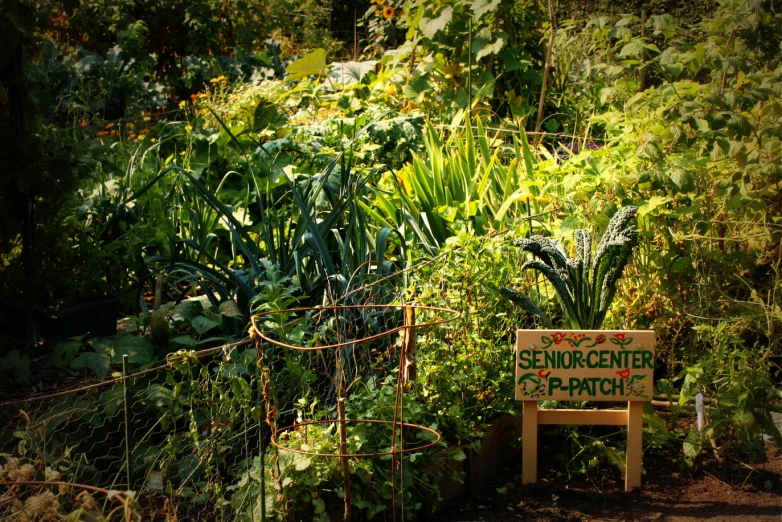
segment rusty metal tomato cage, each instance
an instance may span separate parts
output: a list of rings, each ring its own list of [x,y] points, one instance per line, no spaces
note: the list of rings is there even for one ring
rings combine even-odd
[[[347,419],[345,411],[346,390],[341,382],[337,382],[337,418],[302,422],[278,428],[270,417],[273,407],[269,403],[269,390],[262,385],[261,393],[266,402],[267,422],[272,429],[271,442],[278,451],[295,453],[315,457],[337,458],[341,460],[344,483],[344,522],[350,522],[352,497],[349,463],[351,459],[391,456],[392,508],[394,520],[397,520],[396,471],[399,467],[400,484],[404,484],[404,468],[401,461],[403,454],[432,448],[441,441],[441,436],[437,431],[426,426],[404,422],[404,393],[410,382],[416,379],[416,337],[418,328],[436,326],[459,319],[462,314],[455,310],[439,307],[400,304],[396,305],[352,305],[288,309],[263,312],[251,317],[251,335],[258,348],[258,365],[263,375],[263,342],[286,349],[302,351],[327,350],[337,350],[337,369],[341,370],[341,348],[385,338],[397,333],[402,334],[395,392],[393,419]],[[315,312],[319,314],[337,313],[349,310],[364,310],[369,309],[403,309],[404,321],[402,325],[359,339],[319,346],[301,346],[283,342],[273,338],[257,324],[259,319],[276,315]],[[282,439],[291,431],[314,425],[337,424],[339,431],[339,453],[325,453],[287,447]],[[392,429],[390,451],[356,453],[348,451],[347,436],[347,426],[353,424],[377,424],[390,425]],[[427,443],[404,447],[404,430],[423,432],[434,436],[434,440]],[[416,310],[450,314],[449,318],[416,324]],[[400,508],[404,513],[404,494]]]

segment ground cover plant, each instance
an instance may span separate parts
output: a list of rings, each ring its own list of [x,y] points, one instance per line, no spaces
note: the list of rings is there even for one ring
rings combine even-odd
[[[581,14],[577,5],[496,0],[441,3],[381,0],[337,6],[320,2],[38,2],[21,0],[0,6],[0,163],[0,301],[55,310],[110,296],[119,298],[120,331],[113,337],[42,338],[34,322],[21,338],[5,329],[14,320],[0,307],[0,371],[6,379],[0,394],[0,514],[20,521],[26,505],[39,519],[140,516],[155,520],[324,520],[342,517],[347,490],[354,520],[417,519],[437,510],[441,480],[466,480],[455,464],[480,451],[482,437],[498,417],[519,414],[513,399],[515,329],[561,324],[582,328],[654,329],[657,334],[654,401],[644,414],[646,452],[673,460],[682,470],[719,469],[723,483],[741,483],[742,471],[769,459],[780,449],[782,326],[782,64],[778,11],[772,2],[725,0],[697,15],[659,7],[621,12],[597,2],[587,16],[563,21],[563,13]],[[613,429],[567,427],[550,431],[552,460],[561,479],[606,484],[622,475],[625,439]],[[454,321],[415,331],[415,358],[401,356],[411,343],[402,306],[407,304],[453,309]],[[438,432],[391,434],[389,425],[355,422],[341,442],[338,417],[344,405],[346,417],[360,421],[397,419]],[[262,330],[300,351],[269,345],[248,328],[258,313]],[[339,454],[343,448],[381,456],[344,460],[305,453]],[[434,444],[426,450],[391,455],[398,444]],[[437,311],[418,311],[418,322],[442,320]],[[312,308],[373,305],[330,314]],[[350,29],[334,13],[352,9]],[[702,400],[707,408],[699,424],[692,412]],[[60,482],[92,486],[90,495]],[[339,341],[344,348],[317,349]]]

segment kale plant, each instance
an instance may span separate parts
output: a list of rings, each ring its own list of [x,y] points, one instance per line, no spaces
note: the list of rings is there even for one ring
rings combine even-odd
[[[593,239],[587,230],[580,229],[575,232],[577,258],[569,258],[563,246],[557,241],[537,235],[527,239],[517,239],[512,242],[524,251],[532,253],[536,258],[523,264],[520,270],[531,269],[538,270],[549,280],[558,295],[565,317],[571,328],[592,330],[600,328],[616,292],[616,285],[632,255],[633,248],[637,245],[637,231],[634,223],[637,207],[627,206],[619,210],[610,221],[593,257],[592,249]],[[502,287],[499,292],[530,314],[540,317],[545,326],[552,327],[551,321],[530,298],[516,290]]]

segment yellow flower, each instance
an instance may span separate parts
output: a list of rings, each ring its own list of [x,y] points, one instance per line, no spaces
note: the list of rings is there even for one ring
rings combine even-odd
[[[536,200],[536,197],[532,194],[528,192],[523,192],[525,193],[519,193],[515,194],[512,196],[513,200],[519,201],[519,200],[527,202],[534,201]]]
[[[526,192],[514,194],[512,197],[513,200],[518,201],[522,201],[527,203],[531,202],[535,202],[543,204],[551,202],[549,199],[541,196],[536,196],[528,191],[524,191]]]
[[[220,76],[211,79],[210,82],[211,83],[215,84],[216,83],[222,82],[227,80],[227,79],[224,75],[220,75]]]
[[[394,8],[390,6],[386,6],[383,10],[382,14],[384,18],[389,19],[394,17],[395,12]]]
[[[138,140],[144,141],[143,140],[145,139],[145,135],[142,134],[138,136]]]
[[[153,143],[156,143],[157,141],[157,139],[155,138],[151,138],[151,140],[149,140]]]
[[[180,109],[184,109],[187,103],[185,100],[183,100],[178,103]]]
[[[460,77],[462,69],[460,63],[453,63],[445,66],[444,69],[444,74],[445,78],[450,79]]]
[[[189,133],[193,130],[193,127],[189,124],[185,126],[185,129],[188,134]]]

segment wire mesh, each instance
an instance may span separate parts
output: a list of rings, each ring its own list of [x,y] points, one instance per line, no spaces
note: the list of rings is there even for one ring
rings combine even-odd
[[[1,403],[3,427],[0,433],[0,480],[6,488],[0,495],[0,519],[10,519],[31,498],[57,520],[85,509],[90,500],[78,492],[88,490],[99,506],[100,520],[199,520],[270,520],[297,515],[282,484],[287,473],[303,465],[295,454],[286,457],[269,447],[271,441],[289,447],[292,439],[321,444],[321,452],[343,457],[350,452],[349,472],[369,481],[404,483],[396,473],[404,471],[404,465],[382,462],[416,454],[441,443],[436,430],[409,422],[399,402],[379,412],[380,419],[352,418],[342,452],[338,441],[339,423],[334,422],[340,399],[366,379],[406,379],[404,347],[411,343],[402,306],[346,307],[337,315],[321,310],[308,312],[305,329],[289,315],[286,328],[264,333],[279,343],[290,335],[321,348],[340,338],[341,346],[297,352],[265,341],[261,350],[248,339],[201,351],[182,351],[169,354],[165,364],[128,372],[129,363],[111,366],[113,378],[50,394]],[[419,307],[419,326],[444,321],[447,310]],[[382,477],[387,472],[354,463],[356,455],[374,454],[394,476]],[[339,468],[334,464],[322,463],[325,476],[322,487],[339,483]],[[52,482],[45,485],[10,484],[24,479]],[[120,498],[131,498],[132,509],[123,509]],[[368,486],[362,486],[355,498],[361,503]],[[348,415],[361,410],[347,401]],[[278,430],[278,437],[271,438],[278,426],[293,426]],[[105,492],[131,491],[129,496]]]
[[[262,433],[252,385],[258,378],[255,350],[245,341],[199,352],[179,352],[168,357],[168,364],[71,390],[2,405],[10,411],[5,417],[4,436],[0,441],[0,465],[37,470],[33,476],[44,477],[40,470],[48,470],[67,483],[80,483],[108,490],[133,490],[145,520],[194,519],[224,515],[227,511],[222,498],[226,486],[234,480],[231,470],[240,468],[242,462],[259,454]],[[70,509],[71,504],[61,502],[60,509]]]

